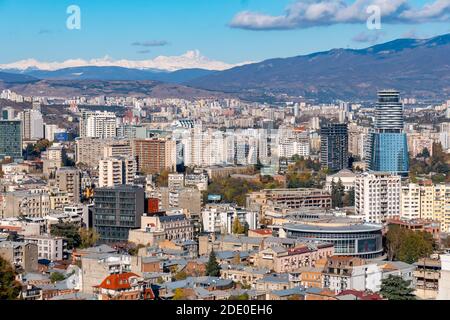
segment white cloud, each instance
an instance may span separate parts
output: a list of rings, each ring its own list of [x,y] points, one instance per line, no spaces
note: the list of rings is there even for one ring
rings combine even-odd
[[[377,42],[382,39],[385,35],[385,33],[381,31],[375,30],[377,31],[366,32],[362,32],[356,35],[352,38],[352,41],[356,42],[365,43],[370,43],[372,44]]]
[[[374,5],[380,7],[382,23],[403,23],[410,24],[433,21],[446,21],[450,20],[450,0],[436,0],[425,4],[419,8],[413,8],[408,2],[408,0],[355,0],[351,3],[341,0],[298,0],[285,8],[285,15],[274,16],[256,12],[244,11],[237,14],[230,23],[230,27],[253,30],[299,29],[304,28],[345,23],[365,23],[370,15],[366,10],[369,6]]]
[[[197,50],[193,50],[179,56],[159,56],[153,59],[145,60],[115,60],[108,56],[102,58],[86,60],[82,59],[72,59],[59,62],[45,62],[34,59],[28,59],[6,64],[0,64],[0,69],[13,69],[24,70],[32,68],[51,71],[70,67],[93,66],[114,66],[139,69],[157,69],[171,71],[193,68],[199,68],[213,70],[225,70],[233,67],[251,63],[245,62],[237,64],[230,64],[220,61],[212,60],[204,56]]]

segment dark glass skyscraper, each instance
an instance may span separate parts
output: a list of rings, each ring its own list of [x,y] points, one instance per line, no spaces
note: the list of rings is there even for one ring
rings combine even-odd
[[[144,188],[138,186],[124,185],[119,186],[104,188],[98,188],[95,190],[94,203],[94,227],[100,235],[100,241],[105,242],[124,242],[128,241],[129,230],[141,227],[141,218],[144,213]]]
[[[22,128],[21,121],[17,120],[0,120],[0,160],[6,157],[10,157],[14,159],[21,158],[22,156]]]
[[[331,171],[338,171],[348,167],[348,129],[347,124],[327,124],[322,126],[320,131],[321,139],[321,164],[323,168],[327,168]]]
[[[409,172],[409,159],[407,142],[407,138],[404,132],[403,105],[401,101],[399,92],[394,90],[383,90],[378,93],[378,102],[376,106],[374,129],[371,135],[371,140],[369,164],[370,171],[385,172],[406,176]]]

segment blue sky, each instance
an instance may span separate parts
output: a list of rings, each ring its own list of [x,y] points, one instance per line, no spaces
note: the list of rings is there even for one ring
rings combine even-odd
[[[269,58],[291,56],[334,48],[357,47],[366,47],[375,42],[382,42],[401,37],[407,34],[427,37],[450,32],[450,25],[448,19],[449,0],[437,0],[448,4],[438,19],[428,18],[414,18],[398,21],[389,16],[387,20],[394,23],[383,23],[381,32],[367,30],[365,22],[339,23],[319,23],[315,26],[302,27],[298,17],[291,18],[292,25],[273,28],[265,25],[259,30],[237,20],[236,16],[243,11],[250,13],[256,20],[260,15],[283,16],[289,6],[301,2],[340,1],[333,0],[116,0],[0,0],[0,36],[3,41],[0,53],[0,63],[8,63],[24,59],[33,58],[43,61],[58,61],[75,58],[88,59],[103,57],[107,55],[115,59],[142,60],[162,55],[167,56],[178,56],[189,50],[199,49],[203,56],[229,63],[238,63],[244,61],[257,61]],[[67,16],[66,9],[70,4],[77,4],[81,9],[82,30],[69,30],[65,28]],[[419,8],[436,0],[391,0],[399,2],[406,1],[408,5]],[[151,44],[157,42],[169,44],[158,46],[145,46],[131,45],[136,42]],[[371,1],[369,0],[342,0],[350,4],[356,1]],[[233,27],[229,26],[232,21],[237,21]],[[366,37],[373,42],[365,41]]]

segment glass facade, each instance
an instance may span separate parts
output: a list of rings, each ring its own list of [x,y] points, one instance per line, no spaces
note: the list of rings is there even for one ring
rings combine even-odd
[[[391,173],[404,176],[409,174],[409,159],[406,133],[373,133],[372,138],[372,144],[371,164],[370,169],[374,171]]]
[[[0,160],[6,157],[10,157],[16,159],[22,157],[22,128],[21,121],[16,121],[0,120]]]
[[[320,158],[322,167],[328,169],[333,172],[339,171],[343,169],[348,167],[348,128],[346,124],[328,124],[321,127],[320,136],[321,134],[321,158]]]
[[[94,226],[100,236],[100,240],[106,242],[120,242],[128,240],[129,230],[140,227],[140,219],[144,212],[144,192],[143,188],[132,186],[118,186],[111,188],[100,188],[96,190],[94,199],[95,203],[94,208]]]
[[[383,253],[382,236],[381,229],[372,231],[354,231],[350,232],[342,231],[343,232],[335,231],[324,232],[318,229],[317,231],[311,230],[304,230],[288,227],[284,227],[288,238],[295,238],[326,242],[335,244],[334,245],[336,255],[355,256],[366,259],[371,259],[381,257]]]
[[[378,102],[375,109],[375,118],[374,131],[371,135],[370,144],[369,168],[371,171],[392,173],[396,175],[407,176],[409,171],[409,159],[407,139],[403,129],[404,124],[403,115],[403,105],[401,101],[399,92],[395,90],[383,90],[378,93]]]

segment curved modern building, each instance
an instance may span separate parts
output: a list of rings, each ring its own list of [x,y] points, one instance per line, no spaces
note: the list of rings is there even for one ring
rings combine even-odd
[[[282,228],[288,238],[311,240],[333,243],[336,255],[351,256],[367,259],[372,259],[379,258],[383,255],[382,232],[382,226],[375,224],[353,223],[334,223],[319,222],[315,223],[292,223],[284,224]]]

